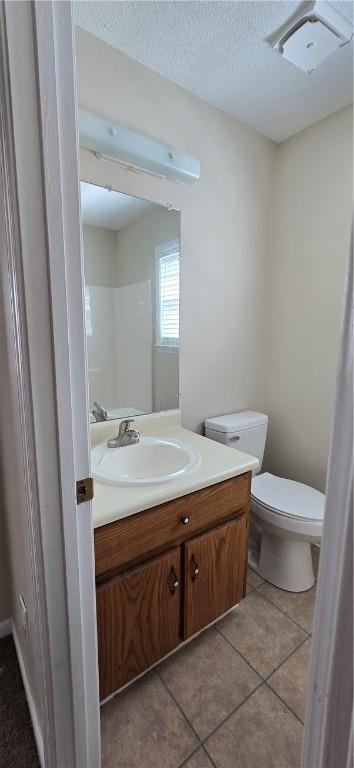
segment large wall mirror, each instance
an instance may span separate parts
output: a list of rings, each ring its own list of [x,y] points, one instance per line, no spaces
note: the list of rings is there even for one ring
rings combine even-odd
[[[87,339],[90,410],[90,422],[120,418],[176,408],[179,402],[179,372],[180,212],[145,200],[81,181],[81,203],[84,255],[85,291],[85,314]]]

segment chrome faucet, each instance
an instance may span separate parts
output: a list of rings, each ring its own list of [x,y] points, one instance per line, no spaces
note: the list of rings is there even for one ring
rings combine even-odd
[[[118,436],[107,441],[107,446],[110,448],[115,448],[124,446],[131,445],[138,443],[140,439],[140,433],[136,430],[130,428],[130,424],[136,420],[134,419],[125,419],[120,422]]]
[[[108,415],[107,411],[104,407],[103,405],[96,401],[93,402],[94,407],[92,411],[92,414],[97,422],[100,422],[105,421],[108,419]]]

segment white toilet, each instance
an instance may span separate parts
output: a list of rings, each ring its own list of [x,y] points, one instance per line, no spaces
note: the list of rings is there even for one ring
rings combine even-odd
[[[261,470],[267,433],[268,417],[264,414],[252,411],[245,411],[207,419],[205,423],[205,436],[254,456],[259,459],[259,468],[255,470],[251,488],[251,499],[252,521],[249,545],[249,564],[262,577],[279,588],[293,592],[301,592],[311,588],[315,580],[312,563],[311,544],[321,542],[324,515],[325,495],[306,485],[267,473],[259,474]]]

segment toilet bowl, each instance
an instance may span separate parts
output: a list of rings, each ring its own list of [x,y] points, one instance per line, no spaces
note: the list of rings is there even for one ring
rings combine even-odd
[[[310,589],[315,581],[312,561],[311,544],[320,544],[322,535],[325,498],[323,494],[306,485],[267,473],[253,477],[251,489],[251,504],[252,518],[249,548],[249,565],[265,579],[276,586],[287,591],[300,592]]]
[[[311,545],[321,543],[324,514],[325,498],[323,494],[307,485],[267,473],[258,474],[261,469],[267,433],[268,417],[264,414],[252,411],[245,411],[224,416],[207,419],[205,423],[205,433],[207,437],[255,456],[259,461],[259,468],[253,472],[251,491],[251,526],[249,542],[249,564],[260,576],[281,589],[293,592],[300,592],[310,589],[315,581],[312,562]]]

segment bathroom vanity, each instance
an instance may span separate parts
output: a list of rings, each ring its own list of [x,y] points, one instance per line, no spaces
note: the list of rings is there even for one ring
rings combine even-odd
[[[198,448],[202,464],[186,478],[162,485],[159,490],[145,486],[139,488],[115,487],[98,482],[95,488],[95,505],[101,513],[96,515],[95,554],[100,695],[103,700],[126,684],[215,620],[239,602],[245,595],[250,496],[251,470],[258,462],[251,457],[214,443],[179,427],[169,430],[168,435],[183,436],[184,442]],[[150,505],[147,509],[126,512],[129,500],[136,505]],[[164,498],[178,496],[150,507],[152,499]],[[115,513],[109,505],[115,497],[120,503]],[[201,488],[187,493],[196,486]],[[101,515],[105,504],[106,514]]]

